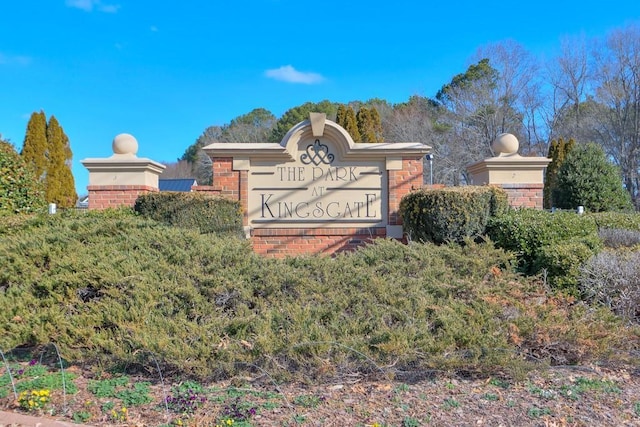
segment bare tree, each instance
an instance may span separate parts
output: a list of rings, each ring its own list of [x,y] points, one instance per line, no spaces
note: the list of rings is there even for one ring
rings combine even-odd
[[[160,177],[163,179],[190,178],[194,178],[193,164],[185,160],[181,160],[171,163],[163,163],[166,167],[162,173]]]
[[[625,28],[613,31],[594,53],[595,71],[594,75],[595,99],[602,107],[600,113],[600,125],[597,131],[600,138],[599,142],[605,149],[607,153],[618,165],[622,172],[625,185],[636,205],[639,206],[640,128],[640,26],[631,25]]]
[[[475,55],[476,60],[488,59],[490,66],[498,72],[492,95],[494,104],[498,107],[496,111],[499,122],[492,133],[488,135],[490,142],[500,133],[508,132],[517,136],[520,140],[521,152],[526,153],[539,154],[542,149],[546,152],[546,139],[543,134],[543,125],[538,118],[540,109],[542,105],[539,72],[540,68],[538,60],[521,45],[513,40],[506,40],[479,48]]]
[[[544,117],[548,131],[546,136],[549,140],[561,138],[568,139],[572,138],[580,142],[587,142],[590,138],[590,113],[594,109],[585,103],[589,98],[590,93],[589,88],[590,77],[589,68],[589,57],[587,51],[587,42],[584,37],[572,38],[567,37],[561,40],[560,52],[547,65],[545,71],[545,79],[549,86],[544,113]]]

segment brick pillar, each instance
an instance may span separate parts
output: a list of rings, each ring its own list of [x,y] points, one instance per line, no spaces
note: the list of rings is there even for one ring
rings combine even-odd
[[[97,210],[126,206],[133,207],[138,195],[159,191],[158,186],[159,175],[163,172],[165,166],[149,159],[137,157],[138,144],[136,139],[130,134],[120,134],[114,138],[112,145],[114,154],[108,158],[91,158],[82,160],[82,164],[89,170],[89,210]]]
[[[248,216],[247,212],[248,206],[248,170],[233,170],[233,157],[217,157],[212,159],[213,175],[213,183],[212,188],[216,193],[234,200],[239,200],[244,213],[243,224],[248,226]]]
[[[388,170],[388,225],[402,225],[402,219],[399,213],[399,208],[402,198],[411,191],[422,187],[423,179],[423,166],[422,157],[416,158],[402,158],[402,169],[398,170]]]

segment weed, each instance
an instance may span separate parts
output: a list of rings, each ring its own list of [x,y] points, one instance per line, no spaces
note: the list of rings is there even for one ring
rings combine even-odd
[[[294,402],[297,405],[308,408],[316,408],[324,399],[323,397],[319,397],[314,395],[300,395],[295,397]]]
[[[84,423],[88,422],[91,418],[91,416],[92,416],[90,412],[85,410],[75,412],[72,414],[72,418],[75,423]]]
[[[117,392],[115,397],[119,398],[126,407],[137,406],[152,402],[153,400],[150,394],[150,382],[139,382],[134,384],[133,389],[125,389]]]
[[[640,417],[640,401],[636,402],[635,401],[634,408],[634,412],[636,416]]]
[[[265,402],[260,406],[263,408],[267,410],[272,410],[280,406],[276,403],[267,401],[269,402]]]
[[[446,398],[444,401],[444,406],[446,409],[450,409],[457,408],[460,406],[460,403],[456,400],[453,398]]]
[[[487,393],[483,394],[482,398],[489,401],[497,401],[498,399],[498,395],[493,393]]]
[[[587,391],[601,391],[607,393],[621,393],[620,389],[613,381],[596,379],[591,379],[579,377],[570,385],[563,385],[558,392],[566,398],[573,400],[578,400],[583,393]]]
[[[297,424],[302,424],[306,421],[306,417],[303,415],[296,414],[293,418],[294,422]]]
[[[33,358],[29,363],[27,367],[25,368],[21,374],[22,375],[30,377],[36,377],[43,376],[47,373],[47,369],[44,365],[40,364]]]
[[[401,427],[419,427],[420,425],[420,421],[415,418],[407,416],[403,418],[401,425]]]
[[[403,384],[399,384],[395,389],[396,392],[406,392],[410,390],[410,386],[408,384],[402,383]]]
[[[102,412],[104,413],[108,413],[115,407],[115,403],[111,401],[106,401],[108,402],[103,403],[101,407]]]
[[[552,411],[548,408],[544,407],[545,408],[532,407],[530,407],[527,413],[530,418],[538,418],[546,415],[550,415]]]
[[[529,392],[542,398],[549,400],[555,400],[557,397],[557,392],[551,389],[544,389],[537,386],[533,384],[529,384],[528,389]]]
[[[489,382],[491,385],[504,389],[508,389],[510,386],[509,382],[496,378],[491,378]]]
[[[106,398],[111,398],[116,396],[116,388],[128,385],[129,377],[125,376],[119,377],[101,380],[93,380],[88,382],[87,389],[97,397]]]
[[[582,392],[589,390],[599,390],[608,393],[620,393],[621,389],[614,382],[609,380],[591,379],[582,377],[578,377],[575,381],[575,383],[579,391]]]

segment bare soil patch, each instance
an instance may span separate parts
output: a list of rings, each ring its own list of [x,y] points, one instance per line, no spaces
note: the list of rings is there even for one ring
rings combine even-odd
[[[159,426],[166,425],[215,426],[232,419],[234,426],[445,426],[640,426],[640,371],[639,367],[604,368],[596,366],[542,368],[517,381],[497,377],[479,378],[465,378],[459,375],[438,375],[415,382],[392,381],[351,376],[315,384],[290,383],[275,384],[267,378],[245,378],[202,385],[204,391],[197,395],[203,400],[192,414],[181,415],[165,407],[164,398],[171,393],[172,385],[155,382],[148,387],[151,402],[125,407],[121,398],[98,396],[89,390],[89,381],[102,381],[90,378],[90,374],[69,368],[77,376],[73,381],[79,390],[74,394],[65,394],[60,390],[53,390],[46,410],[36,413],[44,419],[81,422],[95,426]],[[34,414],[19,407],[12,393],[0,400],[0,410]],[[131,391],[136,384],[149,380],[141,377],[129,377],[129,382],[125,387]]]

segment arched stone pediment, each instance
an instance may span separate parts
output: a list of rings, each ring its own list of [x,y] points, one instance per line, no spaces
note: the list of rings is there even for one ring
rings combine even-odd
[[[355,145],[353,140],[346,130],[336,123],[326,119],[325,114],[317,114],[317,115],[294,126],[285,136],[280,144],[292,157],[296,157],[296,153],[306,152],[309,145],[314,146],[316,140],[328,150],[330,149],[335,158],[341,159],[348,157],[348,153],[352,151]],[[311,121],[315,119],[315,126]]]

